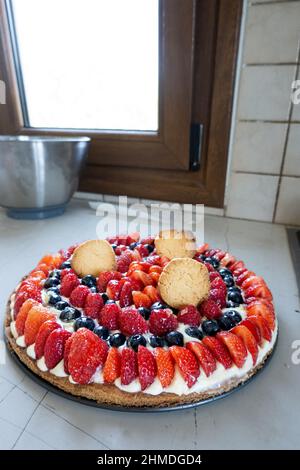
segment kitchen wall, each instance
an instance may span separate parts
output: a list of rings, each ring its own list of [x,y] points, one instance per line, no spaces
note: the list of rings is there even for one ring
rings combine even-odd
[[[293,104],[291,98],[291,83],[300,76],[299,64],[300,60],[299,42],[300,38],[300,1],[247,0],[245,4],[245,14],[242,33],[243,39],[241,46],[240,61],[238,73],[240,77],[238,86],[232,143],[232,151],[226,195],[225,216],[300,225],[300,105]]]

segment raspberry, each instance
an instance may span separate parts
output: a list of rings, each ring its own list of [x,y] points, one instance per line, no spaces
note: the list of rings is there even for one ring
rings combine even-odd
[[[118,257],[117,262],[117,270],[122,273],[128,272],[127,271],[128,269],[130,264],[132,261],[132,256],[131,252],[126,252],[128,251],[124,252]]]
[[[138,357],[138,368],[139,378],[142,390],[144,390],[152,384],[156,376],[157,372],[157,368],[155,359],[152,353],[144,346],[140,345],[138,348],[137,359]]]
[[[209,319],[216,319],[220,317],[222,313],[221,309],[217,303],[215,301],[211,300],[207,300],[202,302],[199,309],[201,314]]]
[[[121,382],[123,385],[127,385],[131,383],[134,379],[138,377],[138,370],[137,355],[133,350],[128,348],[124,348],[122,351],[121,356]]]
[[[101,293],[106,291],[106,289],[107,285],[110,280],[119,280],[122,278],[122,274],[116,271],[104,271],[106,272],[101,272],[98,277],[97,284],[98,289]]]
[[[90,292],[89,288],[86,286],[82,285],[78,285],[72,292],[70,296],[70,301],[73,306],[78,307],[84,307],[86,299]]]
[[[216,288],[214,288],[210,290],[209,299],[214,301],[222,308],[224,308],[226,305],[226,291],[223,290],[225,289]]]
[[[72,273],[76,276],[75,271],[74,273],[73,269],[69,268],[66,268],[62,270],[60,274],[61,281],[67,274]]]
[[[60,290],[61,295],[66,296],[64,297],[69,297],[71,293],[79,284],[79,280],[75,273],[69,272],[71,273],[66,274],[62,280]]]
[[[178,326],[178,322],[176,317],[170,309],[162,309],[158,310],[152,310],[149,320],[149,328],[152,333],[156,335],[161,336],[171,331],[176,330]]]
[[[211,283],[211,290],[216,289],[217,289],[223,293],[223,296],[226,296],[227,292],[227,288],[225,282],[220,278],[215,278]]]
[[[98,293],[89,292],[89,293],[86,298],[84,306],[84,310],[86,315],[92,318],[98,318],[100,312],[103,307],[104,303],[103,302],[102,296]]]
[[[120,313],[119,320],[119,327],[122,333],[129,336],[140,333],[144,333],[148,331],[148,326],[146,320],[142,316],[135,308],[131,307],[127,307],[122,309]]]
[[[177,320],[182,323],[193,326],[199,326],[200,324],[200,318],[201,320],[200,314],[196,307],[192,305],[189,305],[181,310],[177,316]]]
[[[111,303],[113,304],[108,304],[104,305],[104,306],[100,312],[98,317],[100,325],[104,326],[110,330],[114,330],[118,329],[119,317],[121,312],[121,308],[115,303]]]

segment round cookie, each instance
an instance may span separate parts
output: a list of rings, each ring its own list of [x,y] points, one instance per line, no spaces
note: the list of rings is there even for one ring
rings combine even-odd
[[[193,258],[196,252],[196,240],[193,233],[189,231],[167,230],[162,230],[158,235],[155,240],[155,245],[157,253],[161,255],[165,256],[170,259],[177,258],[182,258],[184,257]]]
[[[192,305],[196,306],[208,297],[210,288],[209,273],[205,265],[190,258],[174,258],[164,268],[159,279],[158,286],[161,297],[166,303],[175,308],[181,308],[188,305]]]
[[[87,275],[91,275],[98,276],[99,273],[103,271],[110,271],[116,269],[116,259],[114,251],[110,244],[105,240],[89,240],[78,246],[74,252],[71,262],[72,269],[76,272],[78,276],[83,277]]]

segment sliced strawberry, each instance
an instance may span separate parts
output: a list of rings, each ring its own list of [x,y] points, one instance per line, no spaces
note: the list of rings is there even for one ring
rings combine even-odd
[[[272,331],[275,329],[275,315],[273,307],[272,307],[266,303],[262,302],[258,300],[253,302],[246,307],[247,313],[247,317],[251,317],[252,315],[256,315],[258,314],[262,316],[267,322]]]
[[[245,319],[239,324],[248,328],[254,337],[257,343],[257,344],[261,345],[261,341],[262,339],[259,327],[253,322],[250,321],[250,319]]]
[[[151,266],[151,264],[146,262],[141,261],[137,262],[138,261],[134,261],[130,264],[127,275],[129,275],[135,271],[136,270],[140,270],[147,273],[149,270]]]
[[[18,313],[24,302],[28,299],[30,299],[34,300],[38,302],[42,302],[41,292],[39,288],[34,284],[28,284],[24,286],[23,285],[23,290],[19,289],[15,297],[14,312],[15,318],[17,317]]]
[[[52,331],[48,336],[45,343],[44,348],[44,356],[46,365],[49,370],[53,369],[64,357],[64,347],[67,340],[72,334],[66,330],[62,328],[57,328]]]
[[[78,285],[80,286],[75,287],[70,296],[70,301],[73,306],[83,308],[85,304],[87,297],[90,293],[90,289],[86,286],[82,285]]]
[[[105,382],[113,384],[115,380],[119,377],[120,377],[121,371],[121,356],[117,348],[114,347],[109,350],[108,354],[103,370],[103,377]]]
[[[65,344],[64,351],[64,370],[66,374],[70,374],[68,364],[69,353],[70,353],[72,343],[74,335],[73,333],[67,340]]]
[[[201,316],[199,312],[195,306],[191,305],[190,305],[186,307],[182,309],[181,309],[177,316],[177,320],[182,323],[193,326],[200,326]]]
[[[158,282],[160,277],[160,273],[156,272],[152,272],[148,275],[150,276],[152,280],[152,284],[155,285],[157,285]]]
[[[142,292],[137,291],[133,291],[132,294],[133,302],[136,308],[137,308],[141,307],[150,308],[153,302],[152,301],[148,295]]]
[[[193,386],[196,382],[200,374],[200,370],[196,358],[192,352],[184,347],[176,346],[171,346],[170,351],[177,365],[182,376],[186,382],[189,388]]]
[[[257,342],[255,338],[249,329],[244,325],[239,324],[231,330],[234,334],[241,338],[244,343],[245,346],[251,355],[253,360],[253,365],[255,365],[257,361],[258,353],[258,349]]]
[[[149,328],[152,333],[159,336],[163,336],[167,333],[177,329],[178,325],[178,321],[176,317],[170,309],[162,309],[160,310],[153,310],[149,318]]]
[[[247,288],[244,292],[244,294],[246,298],[251,297],[256,297],[271,300],[273,299],[272,294],[268,287],[264,284],[260,284],[256,285],[254,284]]]
[[[266,285],[266,284],[263,278],[253,274],[254,275],[249,276],[242,282],[241,286],[243,290],[245,290],[249,287],[253,285]]]
[[[111,300],[119,300],[120,295],[122,286],[121,282],[118,280],[110,280],[107,285],[106,289],[106,293]]]
[[[223,365],[225,369],[232,367],[232,360],[228,350],[220,340],[215,337],[209,336],[207,336],[202,340],[204,344],[210,351],[218,362],[219,362]]]
[[[227,347],[232,358],[237,367],[240,368],[244,365],[247,355],[247,351],[242,339],[233,333],[228,331],[224,331],[217,333],[217,339],[223,342],[223,344]]]
[[[73,380],[80,384],[88,384],[95,373],[97,368],[103,366],[107,357],[108,349],[107,343],[91,331],[85,328],[81,328],[73,334],[72,339],[71,346],[68,358],[68,368]]]
[[[152,303],[153,303],[157,302],[161,300],[159,294],[158,295],[158,290],[153,286],[146,286],[143,291],[143,293],[147,295],[150,298]]]
[[[162,267],[158,265],[151,265],[149,269],[149,273],[155,272],[160,274],[162,271]]]
[[[144,286],[151,285],[153,285],[153,280],[151,276],[141,270],[134,270],[130,275],[130,277],[134,279],[142,282]]]
[[[236,261],[232,264],[231,264],[230,268],[233,273],[234,275],[236,271],[240,269],[244,269],[245,267],[245,265],[243,261],[241,259],[240,261]]]
[[[55,320],[56,316],[45,307],[40,304],[36,304],[38,305],[34,305],[28,313],[24,329],[25,341],[26,347],[34,343],[40,327],[45,321],[50,320]]]
[[[138,370],[139,378],[142,390],[144,390],[152,384],[157,374],[157,370],[156,363],[155,359],[152,353],[145,346],[139,345],[138,350],[137,356],[138,360]]]
[[[78,278],[75,273],[71,272],[67,274],[66,274],[62,280],[61,282],[60,291],[61,295],[66,296],[64,297],[69,297],[71,293],[80,283]]]
[[[239,286],[241,286],[244,281],[249,277],[254,275],[256,274],[252,271],[245,270],[243,273],[238,276],[237,276],[236,280],[236,284]]]
[[[221,259],[220,264],[223,267],[229,266],[235,262],[236,260],[234,256],[227,252],[223,258]]]
[[[122,278],[122,274],[116,271],[106,271],[100,273],[97,280],[97,287],[100,293],[105,292],[108,282],[112,280],[119,280]]]
[[[219,318],[222,314],[222,311],[219,305],[213,300],[206,300],[201,303],[199,308],[200,312],[201,315],[206,317],[209,319],[215,319]]]
[[[199,255],[197,254],[201,255],[202,254],[209,249],[209,244],[206,243],[202,245],[198,248],[197,249],[197,253],[195,254]]]
[[[125,281],[121,288],[120,296],[119,300],[121,308],[122,307],[126,307],[130,306],[133,302],[132,291],[132,285],[129,281]]]
[[[203,343],[191,341],[186,344],[187,349],[188,349],[193,352],[197,359],[200,365],[204,371],[207,377],[208,377],[215,371],[216,367],[216,362],[214,357],[210,351]]]
[[[22,305],[18,313],[16,320],[16,329],[19,335],[23,335],[24,334],[25,324],[28,314],[31,309],[34,305],[38,305],[36,301],[31,299],[27,299]]]
[[[104,326],[110,330],[114,330],[118,329],[119,325],[119,317],[121,312],[121,308],[115,303],[108,303],[104,305],[104,306],[101,310],[98,316],[98,320],[100,325]]]
[[[46,341],[51,332],[57,329],[62,327],[55,321],[53,320],[48,320],[43,323],[40,327],[36,337],[34,347],[35,351],[36,359],[40,359],[44,354],[44,349]]]
[[[119,315],[119,327],[122,333],[129,336],[136,334],[140,334],[144,333],[148,331],[148,325],[146,321],[142,316],[135,308],[131,307],[127,307],[122,309]]]
[[[248,320],[255,324],[259,329],[262,337],[263,338],[269,342],[271,341],[272,337],[272,332],[267,321],[260,315],[253,315],[250,317],[248,317]]]
[[[174,365],[174,361],[172,355],[170,351],[160,347],[154,348],[154,354],[156,359],[157,369],[157,374],[163,388],[168,387],[171,383],[173,379],[175,371]]]
[[[131,383],[132,381],[138,377],[138,368],[137,355],[132,349],[128,348],[124,348],[122,349],[121,358],[121,382],[123,385],[127,385]]]
[[[85,301],[84,307],[85,315],[94,319],[99,317],[100,312],[104,305],[104,303],[101,295],[98,293],[89,292],[89,293],[86,298]]]

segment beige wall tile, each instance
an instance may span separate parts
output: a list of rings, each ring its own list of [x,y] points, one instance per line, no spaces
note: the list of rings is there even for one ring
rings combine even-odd
[[[285,162],[283,172],[284,175],[296,176],[300,176],[300,124],[291,124],[289,134],[286,152]]]
[[[275,219],[276,222],[294,225],[300,225],[300,178],[286,177],[285,175],[282,179],[280,187],[278,202]]]
[[[279,174],[282,160],[283,151],[287,128],[287,124],[259,122],[239,122],[236,128],[235,141],[233,149],[233,170],[267,173],[272,173]]]
[[[272,220],[278,181],[279,177],[275,176],[237,173],[233,173],[229,182],[228,189],[228,201],[225,216],[257,220],[268,221]]]

